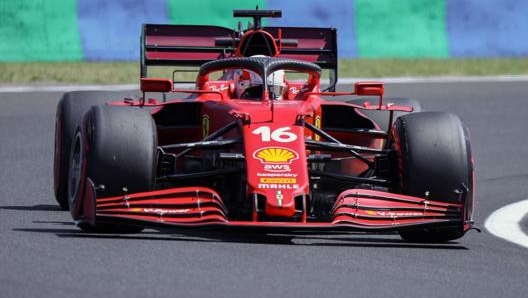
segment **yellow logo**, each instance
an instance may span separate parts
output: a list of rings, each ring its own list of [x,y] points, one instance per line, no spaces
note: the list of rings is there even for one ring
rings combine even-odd
[[[269,147],[263,148],[258,150],[254,152],[253,156],[258,159],[263,163],[291,163],[291,161],[298,158],[298,154],[290,149],[277,147]]]
[[[315,121],[315,127],[319,129],[321,128],[321,116],[317,115],[319,116],[316,116]],[[320,136],[319,134],[315,134],[315,138],[314,136],[315,141],[319,141],[320,140]]]
[[[274,184],[278,183],[279,184],[283,183],[286,184],[293,184],[297,183],[297,182],[296,178],[285,178],[274,177],[270,178],[260,178],[260,183],[265,183]]]

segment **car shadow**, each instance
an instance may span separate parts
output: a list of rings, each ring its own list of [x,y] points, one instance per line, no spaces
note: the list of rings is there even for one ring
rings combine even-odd
[[[39,205],[27,206],[0,206],[0,209],[10,210],[29,211],[65,211],[58,206],[59,205],[45,204],[37,204]]]
[[[264,245],[285,245],[327,247],[359,247],[398,248],[421,249],[468,250],[468,248],[455,241],[443,243],[415,243],[407,242],[395,237],[395,234],[378,234],[336,233],[321,233],[315,234],[297,233],[279,234],[267,233],[218,229],[198,230],[179,230],[145,230],[139,233],[129,234],[91,233],[83,232],[71,223],[65,222],[49,222],[33,221],[37,224],[49,224],[58,225],[62,227],[44,228],[29,228],[13,229],[16,231],[54,234],[61,238],[108,239],[138,241],[166,241],[224,243],[255,244]]]
[[[44,225],[48,227],[22,228],[15,228],[14,231],[25,232],[54,234],[60,238],[112,239],[118,239],[136,241],[146,240],[153,241],[219,242],[230,243],[285,245],[338,247],[342,246],[349,247],[386,247],[423,249],[469,250],[468,248],[455,241],[443,243],[413,243],[402,240],[395,233],[383,234],[371,234],[348,232],[291,232],[287,233],[268,231],[226,228],[170,228],[146,229],[140,233],[128,234],[94,233],[83,232],[71,221],[43,221],[35,220],[31,223],[40,226]],[[40,204],[31,206],[0,206],[0,209],[27,211],[54,211],[65,212],[59,206],[50,204]]]

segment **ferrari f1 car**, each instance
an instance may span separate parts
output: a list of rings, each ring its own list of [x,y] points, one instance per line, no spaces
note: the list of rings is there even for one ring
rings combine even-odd
[[[463,236],[473,225],[472,214],[474,197],[472,153],[467,129],[458,117],[450,113],[423,111],[419,102],[410,99],[384,98],[384,85],[377,82],[358,82],[348,91],[335,92],[337,77],[336,30],[331,28],[290,28],[262,27],[261,17],[280,17],[280,11],[234,11],[234,16],[252,17],[254,23],[243,31],[213,26],[147,24],[143,26],[141,49],[141,98],[112,101],[108,93],[84,91],[65,93],[57,106],[54,175],[56,199],[63,208],[69,209],[77,225],[85,231],[140,231],[145,227],[221,227],[289,231],[308,230],[327,231],[396,232],[409,241],[449,241]],[[147,68],[153,65],[199,67],[194,89],[177,89],[173,78],[148,78]],[[250,80],[251,97],[237,92],[242,78]],[[275,73],[281,73],[281,92],[273,88],[276,81],[268,79]],[[321,77],[323,70],[330,72],[329,85],[323,89]]]

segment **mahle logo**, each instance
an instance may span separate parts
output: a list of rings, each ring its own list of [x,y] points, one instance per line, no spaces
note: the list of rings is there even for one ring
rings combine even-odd
[[[287,148],[277,147],[267,147],[258,150],[254,152],[253,157],[260,160],[263,164],[274,163],[290,163],[294,160],[298,158],[298,154],[294,151]]]

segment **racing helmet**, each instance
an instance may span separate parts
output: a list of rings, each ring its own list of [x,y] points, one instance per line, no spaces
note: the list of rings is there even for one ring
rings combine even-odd
[[[260,98],[262,95],[262,88],[263,82],[259,75],[249,70],[239,70],[241,73],[235,77],[239,78],[235,83],[235,91],[238,98]],[[285,74],[284,70],[277,70],[271,74],[266,78],[266,82],[271,99],[283,99],[283,95],[286,88],[285,78]],[[264,55],[254,55],[250,57],[267,57]]]
[[[262,95],[262,89],[263,83],[261,78],[255,73],[251,71],[245,70],[240,70],[238,74],[235,76],[236,80],[235,85],[235,91],[238,98],[260,98]],[[284,75],[284,70],[277,70],[268,76],[266,80],[271,99],[282,99],[286,87]]]
[[[267,78],[267,83],[269,92],[272,99],[283,99],[283,95],[286,88],[284,70],[278,70],[270,74]]]

